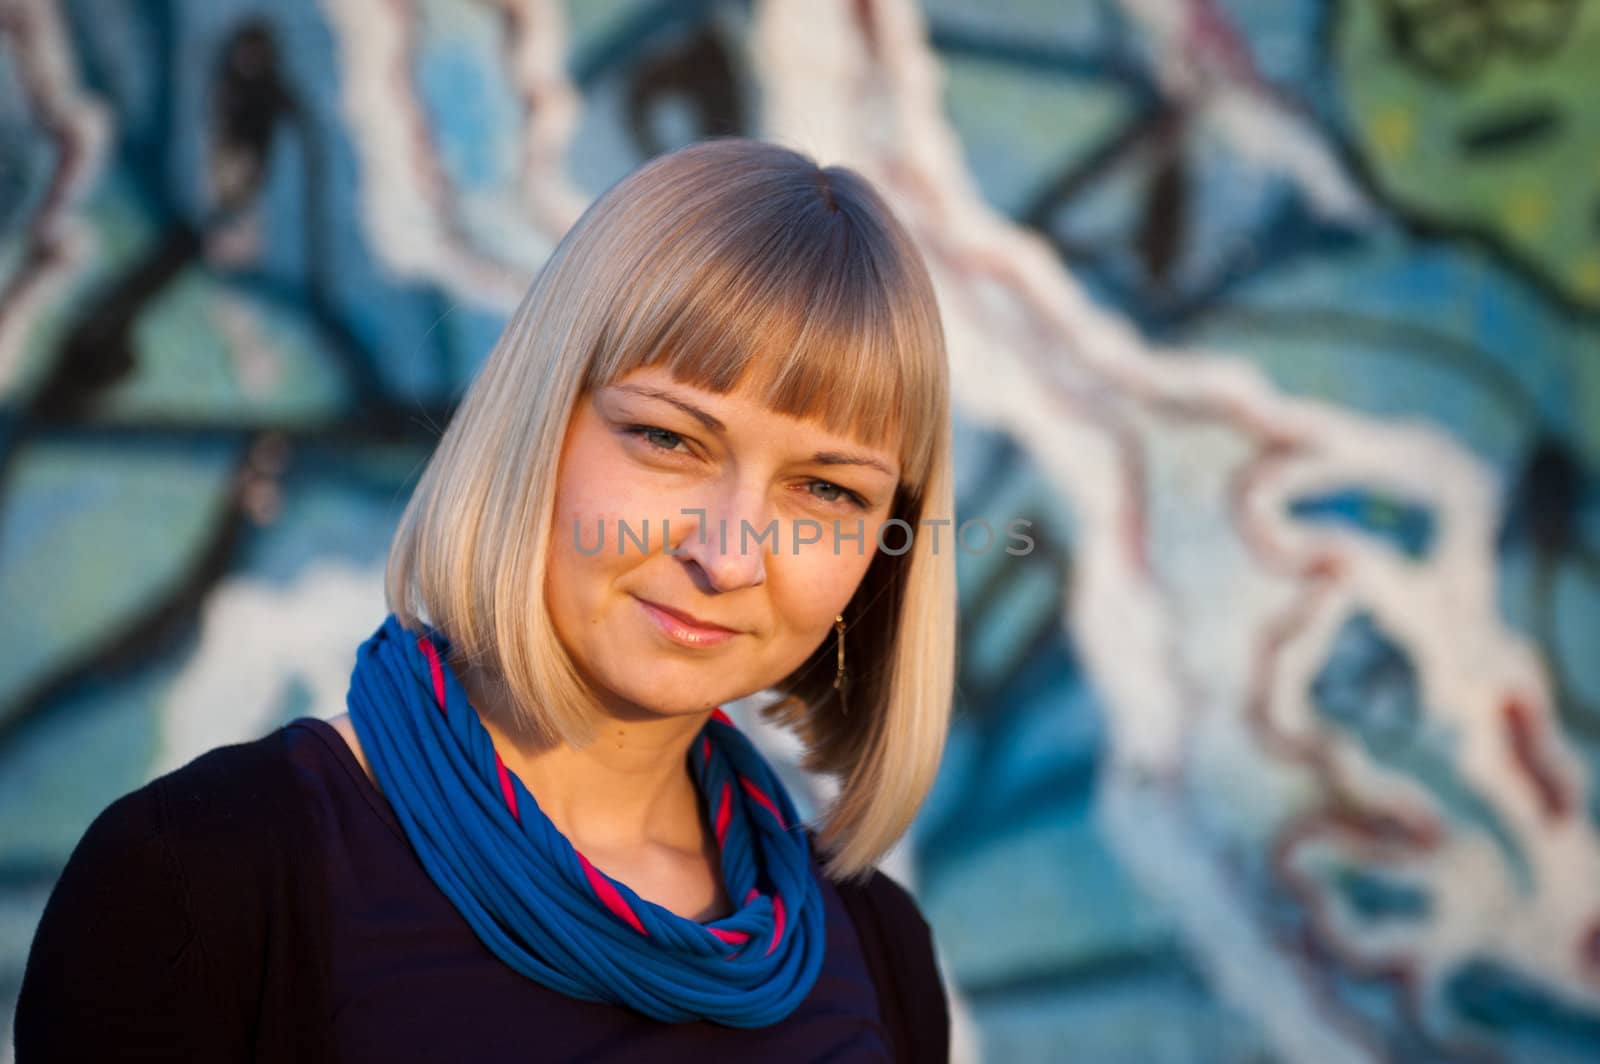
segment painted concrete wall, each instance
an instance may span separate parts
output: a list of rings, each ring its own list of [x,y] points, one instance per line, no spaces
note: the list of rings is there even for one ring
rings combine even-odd
[[[957,388],[959,516],[1034,522],[1032,554],[963,554],[959,716],[939,782],[895,868],[916,885],[960,1003],[958,1055],[997,1061],[1592,1061],[1600,1052],[1600,490],[1600,4],[1578,0],[935,0],[554,3],[549,0],[0,0],[0,690],[0,1046],[39,909],[73,842],[110,799],[212,746],[261,734],[289,717],[340,712],[355,645],[381,620],[380,562],[411,477],[533,270],[591,197],[652,154],[716,132],[769,136],[863,171],[887,192],[923,247],[940,289]]]

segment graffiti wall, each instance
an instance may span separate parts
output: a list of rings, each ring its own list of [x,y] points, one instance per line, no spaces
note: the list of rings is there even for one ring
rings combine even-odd
[[[260,735],[288,718],[340,713],[355,647],[382,618],[381,561],[412,478],[533,271],[592,196],[650,156],[710,134],[762,135],[861,170],[888,194],[921,245],[940,289],[956,383],[959,517],[1033,521],[1034,552],[962,555],[959,711],[939,782],[897,864],[933,922],[958,1010],[957,1056],[997,1061],[1586,1061],[1600,1058],[1600,95],[1600,5],[1588,0],[724,0],[151,0],[0,0],[0,662],[0,1047],[39,910],[74,841],[109,800],[212,746]]]

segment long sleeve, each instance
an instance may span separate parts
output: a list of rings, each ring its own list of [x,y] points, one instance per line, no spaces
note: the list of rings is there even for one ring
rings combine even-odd
[[[43,1064],[50,1061],[241,1060],[246,1051],[239,1033],[226,1030],[226,1010],[217,1009],[208,989],[204,943],[191,910],[182,871],[162,830],[160,793],[148,785],[115,801],[96,818],[75,848],[45,907],[26,965],[14,1025],[17,1064]]]

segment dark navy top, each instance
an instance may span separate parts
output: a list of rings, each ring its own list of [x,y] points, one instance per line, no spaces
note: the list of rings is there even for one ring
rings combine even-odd
[[[826,957],[814,987],[793,1015],[765,1029],[737,1029],[704,1022],[665,1024],[621,1006],[575,1000],[521,975],[492,953],[428,876],[387,799],[375,788],[341,735],[327,722],[307,717],[286,726],[290,762],[310,798],[326,873],[332,932],[331,955],[332,1025],[340,1058],[352,1061],[664,1061],[890,1061],[889,1036],[880,1015],[877,993],[853,923],[835,886],[817,869],[826,917]]]

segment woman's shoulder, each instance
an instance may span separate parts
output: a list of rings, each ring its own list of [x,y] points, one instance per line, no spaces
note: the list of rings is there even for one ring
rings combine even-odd
[[[200,844],[210,853],[260,843],[264,835],[277,834],[273,829],[298,812],[299,800],[289,751],[290,727],[280,727],[259,738],[215,747],[120,798],[101,815],[117,827],[135,825],[160,832],[170,845],[186,849]]]
[[[834,886],[850,913],[865,952],[881,951],[897,958],[901,966],[918,960],[936,971],[935,951],[930,926],[911,892],[883,871],[875,869],[864,877],[834,882]]]
[[[95,817],[74,847],[53,891],[63,908],[85,904],[115,905],[134,916],[144,905],[169,913],[169,932],[252,942],[271,914],[299,902],[299,872],[312,870],[304,844],[313,821],[290,759],[290,728],[280,727],[260,738],[213,748],[115,799]],[[159,928],[135,925],[118,932],[132,937]]]
[[[90,1050],[115,1044],[161,1046],[177,1058],[200,1046],[229,1045],[245,1031],[243,1002],[259,1000],[261,975],[231,962],[231,958],[258,956],[275,913],[291,911],[295,876],[275,873],[296,866],[284,860],[300,828],[284,728],[256,740],[217,747],[113,800],[89,825],[70,855],[41,915],[24,973],[15,1027],[19,1057],[91,1059]]]
[[[267,821],[282,812],[293,795],[293,780],[288,759],[286,729],[280,728],[258,739],[216,747],[114,799],[92,820],[73,852],[74,859],[117,853],[160,843],[164,847],[187,848],[201,838],[214,845],[219,831],[242,847],[250,841],[250,834],[239,830],[254,821]]]
[[[881,870],[875,869],[867,876],[858,880],[848,880],[835,885],[843,892],[858,892],[885,917],[906,928],[928,933],[928,925],[922,912],[912,893],[898,881]]]
[[[286,881],[273,873],[305,833],[308,813],[290,764],[288,729],[281,727],[257,739],[216,747],[116,798],[95,817],[75,846],[56,886],[69,896],[79,886],[100,893],[114,885],[124,898],[176,891],[191,931],[220,925],[244,931],[239,922],[263,908],[242,902]]]
[[[876,868],[866,877],[834,884],[855,926],[861,948],[878,993],[881,1013],[896,1048],[896,1059],[947,1060],[949,1032],[948,1002],[930,926],[909,890]]]

